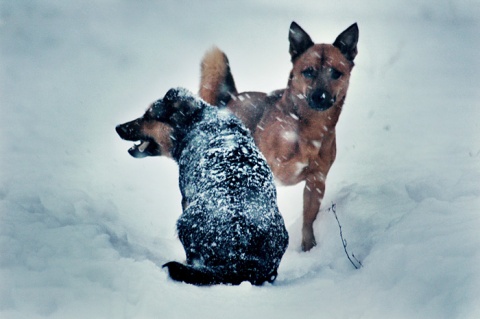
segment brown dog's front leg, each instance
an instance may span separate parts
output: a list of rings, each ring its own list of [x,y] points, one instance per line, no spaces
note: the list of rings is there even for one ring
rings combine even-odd
[[[319,180],[313,177],[311,178],[307,178],[304,190],[303,202],[304,204],[303,218],[302,239],[302,251],[308,251],[316,246],[316,242],[313,230],[313,224],[319,211],[321,203],[325,189],[325,184],[324,180]]]

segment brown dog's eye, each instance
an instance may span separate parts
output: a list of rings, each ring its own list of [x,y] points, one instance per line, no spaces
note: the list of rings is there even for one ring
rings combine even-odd
[[[314,68],[310,67],[309,67],[302,71],[302,75],[306,78],[309,79],[313,79],[316,75],[316,70]]]
[[[339,71],[335,69],[332,68],[331,71],[331,75],[332,79],[336,80],[340,78],[343,74]]]

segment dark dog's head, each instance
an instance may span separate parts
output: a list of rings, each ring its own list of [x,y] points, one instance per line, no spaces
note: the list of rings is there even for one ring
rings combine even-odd
[[[289,85],[290,95],[307,102],[308,106],[312,109],[320,111],[324,111],[335,105],[337,101],[343,101],[346,95],[349,83],[350,73],[354,65],[353,61],[357,53],[357,45],[359,33],[357,24],[352,25],[339,35],[332,45],[328,44],[314,44],[309,35],[296,23],[292,22],[289,32],[290,52],[293,65],[289,80]]]
[[[132,121],[117,126],[116,130],[118,134],[122,139],[139,143],[131,147],[128,151],[134,158],[143,158],[149,156],[172,156],[171,152],[173,148],[172,139],[176,138],[172,134],[181,134],[183,129],[193,120],[203,104],[198,100],[188,91],[184,89],[178,88],[169,90],[163,99],[160,99],[151,104],[143,116]]]

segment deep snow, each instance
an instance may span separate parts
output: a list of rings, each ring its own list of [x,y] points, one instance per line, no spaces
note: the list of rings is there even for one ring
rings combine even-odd
[[[480,318],[480,235],[480,118],[478,82],[480,42],[479,38],[480,6],[479,0],[441,1],[346,2],[303,1],[301,6],[290,1],[161,1],[0,1],[1,133],[0,224],[0,318],[251,318]],[[309,253],[300,253],[301,200],[302,186],[278,188],[280,208],[289,230],[290,244],[279,268],[279,275],[274,285],[201,288],[172,282],[159,266],[165,261],[185,258],[175,232],[175,222],[181,211],[176,165],[172,160],[155,158],[136,160],[127,155],[129,144],[116,137],[115,125],[140,116],[148,105],[172,87],[183,86],[196,92],[199,78],[199,62],[205,50],[215,43],[228,54],[238,89],[269,91],[285,86],[289,73],[288,26],[295,19],[317,42],[330,42],[352,22],[358,22],[360,33],[359,50],[347,100],[337,128],[338,156],[328,177],[323,211],[314,226],[319,245]],[[334,202],[349,248],[362,262],[364,267],[356,271],[345,256],[334,216],[326,210]]]

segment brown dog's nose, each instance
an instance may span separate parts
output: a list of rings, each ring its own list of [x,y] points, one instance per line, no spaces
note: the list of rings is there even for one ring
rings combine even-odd
[[[324,90],[320,89],[315,91],[314,91],[308,100],[310,107],[314,109],[319,111],[323,111],[329,109],[335,102],[335,97],[334,97],[328,92]]]

